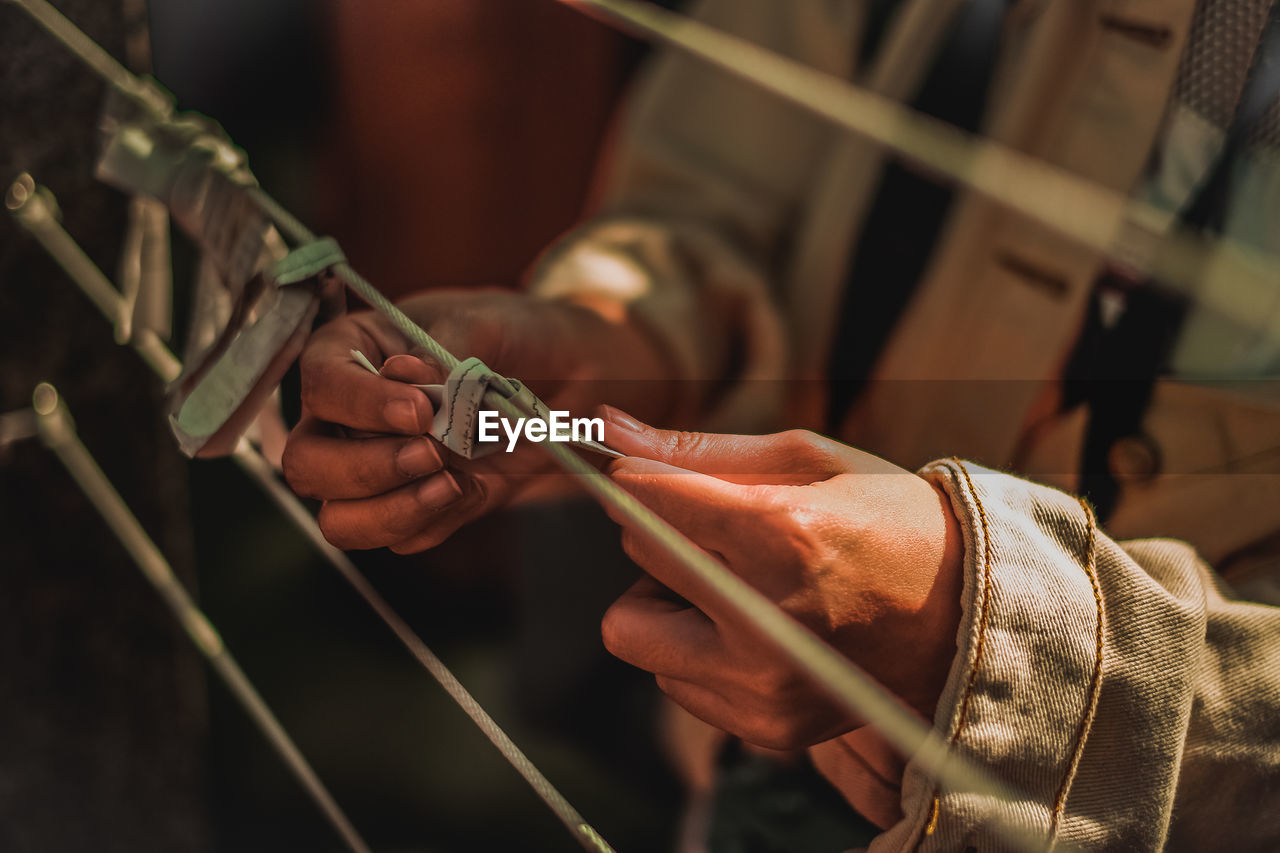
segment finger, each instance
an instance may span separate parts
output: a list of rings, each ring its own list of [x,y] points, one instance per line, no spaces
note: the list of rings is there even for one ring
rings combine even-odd
[[[653,673],[685,679],[700,680],[714,673],[714,662],[720,654],[720,640],[714,623],[703,613],[651,578],[646,577],[638,581],[607,610],[602,620],[602,639],[609,652],[627,663]]]
[[[449,471],[442,471],[423,480],[414,482],[390,492],[365,499],[327,501],[320,510],[318,521],[324,535],[335,546],[344,550],[368,549],[388,546],[404,541],[429,525],[443,512],[463,498],[463,490]]]
[[[811,432],[796,430],[771,435],[753,436],[687,432],[655,429],[610,406],[601,406],[597,413],[605,422],[605,445],[629,456],[659,460],[677,467],[712,475],[721,479],[742,483],[806,484],[826,479],[849,469],[850,456],[867,455]]]
[[[450,463],[455,478],[464,492],[463,498],[435,516],[411,535],[390,545],[393,551],[404,554],[415,553],[435,547],[444,541],[463,525],[507,504],[514,496],[529,486],[547,482],[546,467],[548,463],[536,447],[519,447],[512,453],[498,452],[480,459],[466,460],[454,457]]]
[[[383,356],[373,336],[352,318],[343,318],[320,328],[312,337],[300,360],[303,404],[305,410],[321,420],[371,432],[421,435],[429,429],[433,415],[432,406],[424,393],[408,384],[374,375],[353,360],[350,350],[359,349],[376,362]]]
[[[431,518],[420,530],[410,537],[388,545],[389,549],[397,554],[404,555],[416,554],[436,547],[444,542],[462,527],[484,514],[484,510],[477,508],[473,502],[467,500],[441,511]]]
[[[380,374],[386,378],[401,382],[413,384],[425,384],[438,383],[444,381],[441,377],[442,369],[434,364],[429,364],[414,355],[404,354],[398,354],[388,357],[380,369]]]
[[[722,596],[709,588],[703,580],[689,571],[682,561],[672,556],[670,550],[654,540],[645,532],[624,528],[621,538],[622,549],[634,562],[656,581],[684,601],[691,604],[717,624],[731,624],[738,618],[732,609],[723,604]],[[699,548],[710,558],[723,564],[727,562],[722,555]]]
[[[661,691],[673,701],[695,717],[722,731],[733,734],[735,715],[733,704],[727,700],[717,691],[706,685],[659,674],[655,678],[656,684]]]
[[[659,516],[667,520],[701,547],[733,556],[753,549],[757,540],[772,529],[768,522],[780,509],[775,496],[781,487],[741,485],[653,460],[629,457],[610,463],[608,474],[619,485]],[[606,512],[617,522],[627,528],[632,522],[607,505]]]
[[[790,751],[832,738],[849,728],[846,724],[824,724],[826,712],[822,700],[781,706],[770,696],[760,694],[749,686],[736,685],[731,681],[720,684],[685,680],[659,675],[655,678],[657,686],[671,699],[696,717],[753,745],[772,750]]]
[[[381,494],[438,471],[444,467],[441,455],[434,442],[424,437],[408,438],[381,436],[362,438],[340,438],[315,417],[303,418],[289,436],[282,460],[284,475],[293,490],[301,496],[325,500],[365,498]]]
[[[391,550],[402,555],[417,553],[437,547],[465,525],[479,518],[496,507],[506,502],[507,498],[494,496],[473,479],[454,476],[460,483],[463,493],[462,498],[432,515],[409,536],[388,544]]]

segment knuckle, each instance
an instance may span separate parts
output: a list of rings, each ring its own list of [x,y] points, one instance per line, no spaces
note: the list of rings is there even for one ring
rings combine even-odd
[[[282,454],[281,465],[283,476],[295,493],[305,497],[313,496],[311,485],[309,481],[309,472],[305,463],[305,452],[300,446],[301,439],[294,433],[287,441]]]
[[[616,657],[622,658],[621,649],[623,648],[621,619],[617,607],[611,607],[603,614],[600,627],[602,643],[607,651]]]
[[[750,500],[756,508],[759,520],[775,531],[787,533],[801,527],[804,508],[798,505],[791,493],[772,486],[750,486]]]
[[[797,679],[796,674],[787,668],[772,666],[759,668],[753,675],[751,681],[756,692],[767,701],[775,701],[789,693],[796,683]]]
[[[829,527],[830,520],[822,507],[808,503],[805,499],[783,498],[778,501],[772,519],[775,531],[779,536],[784,537],[788,547],[800,549],[799,553],[807,553],[823,541],[823,531]]]
[[[326,540],[339,549],[346,550],[352,546],[344,526],[335,519],[335,513],[331,504],[325,503],[321,508],[317,516],[317,523]]]
[[[621,543],[624,553],[634,562],[639,565],[644,566],[646,562],[646,546],[642,537],[630,529],[623,529],[621,537]]]
[[[432,545],[423,543],[429,543],[433,528],[426,526],[421,512],[390,516],[382,520],[375,534],[379,545],[391,546],[395,543],[406,542],[411,539],[421,546],[416,550],[424,550]]]
[[[750,716],[738,734],[745,740],[755,745],[774,750],[791,750],[802,744],[803,738],[797,728],[786,715],[764,712],[757,712]]]
[[[414,554],[436,548],[449,539],[464,522],[466,518],[445,518],[430,522],[424,522],[420,516],[404,520],[402,531],[387,538],[397,543],[389,546],[393,552],[402,555]]]
[[[702,439],[700,434],[687,431],[674,431],[669,434],[667,441],[669,458],[680,460],[695,456],[700,452],[702,445]]]
[[[394,461],[388,466],[384,461],[365,454],[353,454],[356,458],[352,460],[350,475],[351,479],[355,485],[363,494],[372,495],[379,494],[387,488],[388,484],[385,472],[388,468],[394,468]]]
[[[323,390],[328,386],[327,374],[331,372],[331,364],[328,358],[318,353],[315,349],[309,347],[304,352],[299,362],[299,374],[301,395],[304,405],[309,405],[321,397]]]
[[[425,550],[436,547],[442,544],[450,538],[460,525],[460,522],[451,522],[437,525],[423,536],[421,550]]]
[[[832,442],[828,439],[809,430],[797,429],[792,429],[779,434],[779,439],[789,452],[795,455],[797,459],[813,464],[827,462],[832,456]]]
[[[400,556],[407,556],[425,551],[438,545],[443,539],[438,540],[432,536],[416,536],[389,546],[389,550]]]
[[[807,531],[816,526],[817,520],[815,511],[812,507],[798,503],[793,503],[780,506],[777,510],[776,519],[783,533],[793,537],[802,537]]]
[[[489,478],[482,476],[476,477],[466,477],[462,482],[462,486],[468,498],[468,503],[478,511],[482,512],[492,508],[499,502],[492,483]]]
[[[299,373],[301,403],[305,410],[310,410],[315,402],[317,383],[315,377],[315,369],[313,365],[308,365],[307,361],[301,361]]]

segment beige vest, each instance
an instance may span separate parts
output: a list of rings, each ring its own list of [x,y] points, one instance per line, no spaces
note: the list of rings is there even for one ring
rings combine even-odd
[[[970,192],[961,197],[925,277],[873,373],[873,383],[852,414],[846,433],[858,444],[912,466],[952,453],[998,467],[1010,465],[1046,379],[1058,376],[1080,326],[1089,295],[1104,259]],[[1032,18],[1004,56],[987,133],[994,139],[1119,192],[1131,193],[1144,172],[1172,88],[1195,0],[1143,0],[1135,2],[1071,0],[1021,10]]]
[[[844,440],[911,467],[948,454],[1019,471],[1069,489],[1074,487],[1087,417],[1081,409],[1044,420],[1040,415],[1052,411],[1056,380],[1078,335],[1087,301],[1104,259],[970,192],[961,195],[917,292],[840,434]],[[1017,9],[998,76],[986,133],[994,139],[1122,193],[1131,193],[1141,179],[1159,132],[1193,14],[1195,0],[1074,0],[1024,3]],[[1111,465],[1123,488],[1108,530],[1119,538],[1172,534],[1190,541],[1225,572],[1231,563],[1280,568],[1280,405],[1201,387],[1161,381],[1144,424],[1145,442],[1117,447]],[[898,97],[908,96],[920,76],[898,56],[896,72],[867,83]],[[880,165],[860,151],[847,158],[845,192],[871,182],[857,172]],[[900,34],[905,43],[929,43],[936,34],[923,19],[916,35]],[[812,370],[825,363],[826,352],[815,348],[806,355]],[[886,71],[885,53],[894,56],[892,37],[873,68]],[[829,327],[832,320],[808,316],[803,321]]]

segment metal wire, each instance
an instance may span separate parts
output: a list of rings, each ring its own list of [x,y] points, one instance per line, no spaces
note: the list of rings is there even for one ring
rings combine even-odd
[[[228,650],[214,626],[192,600],[165,559],[77,435],[67,407],[51,384],[43,383],[35,390],[34,403],[39,434],[44,444],[53,451],[106,522],[213,669],[353,853],[371,853],[366,844]]]
[[[567,472],[576,477],[598,501],[614,510],[700,581],[709,595],[725,608],[739,616],[797,668],[824,689],[854,717],[865,720],[945,788],[970,791],[1006,801],[1017,799],[1010,789],[949,748],[944,738],[923,723],[896,697],[848,658],[839,653],[773,602],[707,554],[672,525],[651,511],[565,444],[544,441],[538,445]],[[357,275],[360,284],[352,287],[387,316],[405,336],[428,352],[444,354],[441,363],[451,370],[459,361],[365,280]],[[312,241],[316,236],[258,187],[250,191],[262,209],[291,240]],[[531,416],[497,391],[489,390],[483,402],[511,419]],[[1008,827],[1005,833],[1024,849],[1040,849],[1043,840],[1020,828]],[[345,264],[334,269],[343,278],[353,271]]]
[[[56,213],[56,201],[47,189],[37,185],[29,174],[23,173],[11,184],[6,195],[6,205],[20,225],[27,230],[88,297],[112,325],[116,325],[120,317],[128,308],[123,296],[59,223]],[[130,342],[148,364],[166,383],[175,380],[181,373],[181,363],[150,328],[137,329]]]
[[[1005,801],[1015,801],[1014,793],[967,759],[951,751],[940,735],[920,722],[905,705],[862,670],[705,552],[564,445],[546,441],[539,445],[569,473],[579,478],[588,491],[675,558],[719,603],[734,612],[853,715],[866,721],[946,789],[971,791]],[[848,101],[837,100],[834,79],[823,75],[805,76],[801,66],[678,16],[661,18],[651,5],[608,0],[583,0],[569,5],[588,5],[628,21],[643,32],[688,49],[761,85],[916,157],[1005,201],[1005,188],[991,178],[1009,179],[1008,171],[971,168],[974,151],[965,135],[955,136],[947,126],[929,122],[894,104],[854,90]],[[1042,190],[1039,179],[1071,199],[1073,213],[1082,207],[1096,216],[1076,219],[1045,212],[1054,206],[1009,204],[1091,245],[1108,247],[1124,211],[1104,190],[1030,161],[1036,167],[1017,172],[1019,190]],[[459,361],[346,263],[335,266],[335,272],[372,306],[386,315],[407,338],[451,372]],[[296,242],[310,242],[316,235],[258,187],[246,190],[283,233]],[[1007,840],[1024,849],[1039,850],[1045,839],[1030,828],[1002,823],[998,828]],[[496,392],[488,392],[484,402],[511,418],[530,415]],[[924,156],[935,143],[939,153],[934,163]],[[815,100],[808,95],[807,86],[828,97]],[[777,76],[750,71],[754,62]],[[586,845],[587,835],[571,825]],[[854,115],[865,106],[869,118]],[[899,132],[905,127],[915,129],[914,135]],[[45,0],[15,0],[24,5]]]
[[[385,315],[417,346],[421,348],[450,373],[459,363],[459,359],[418,326],[393,303],[347,263],[343,262],[333,266],[333,271],[374,308]],[[259,187],[249,187],[248,192],[261,209],[283,233],[296,243],[307,243],[315,240],[316,236],[307,226]]]
[[[20,6],[49,33],[63,43],[72,53],[89,66],[111,86],[162,114],[170,112],[172,108],[171,97],[151,81],[137,77],[45,0],[11,0]]]
[[[241,439],[232,455],[234,461],[265,493],[327,561],[342,575],[413,655],[585,848],[596,853],[614,853],[611,847],[527,757],[446,666],[376,590],[345,553],[328,543],[311,513],[280,480],[271,464],[247,441]],[[97,306],[109,322],[113,322],[123,308],[124,298],[53,217],[54,200],[45,188],[38,186],[28,175],[21,176],[9,190],[9,208],[21,225],[29,230]],[[181,374],[182,364],[150,330],[144,330],[131,341],[135,350],[167,382]]]
[[[754,588],[704,552],[680,532],[567,447],[552,441],[539,444],[567,472],[582,480],[587,490],[599,501],[611,507],[698,578],[712,596],[758,630],[760,635],[859,719],[867,720],[888,740],[949,789],[970,790],[1006,800],[1013,799],[1010,790],[950,750],[942,737],[920,722],[903,703],[849,659],[833,649]],[[335,265],[334,271],[375,309],[380,311],[416,346],[451,372],[459,360],[346,263]],[[285,236],[297,243],[315,241],[315,233],[258,186],[245,189]],[[581,817],[557,794],[544,798],[583,843],[595,850],[599,834],[583,834]],[[503,753],[540,794],[545,790],[555,791],[521,755]],[[485,393],[485,403],[512,419],[531,415],[495,391]],[[502,752],[506,736],[498,730],[489,737]],[[366,601],[387,620],[376,600],[366,597]],[[45,0],[14,0],[23,5]]]
[[[1211,239],[1188,230],[1171,226],[1169,214],[994,141],[970,134],[900,103],[649,2],[637,0],[555,0],[640,37],[672,46],[877,144],[1097,252],[1148,274],[1157,285],[1178,290],[1199,304],[1249,329],[1257,327],[1258,313],[1272,307],[1280,257],[1228,239]]]
[[[268,462],[245,442],[241,442],[233,456],[238,465],[258,484],[351,585],[512,766],[586,849],[603,853],[612,853],[612,848],[538,769],[490,715],[377,591],[345,554],[327,542],[309,512],[281,482]]]
[[[655,514],[571,449],[555,441],[538,444],[567,472],[576,477],[599,502],[614,509],[697,578],[718,602],[736,614],[787,657],[795,667],[825,689],[855,717],[866,720],[927,773],[948,788],[971,791],[1009,801],[1016,799],[1011,791],[952,750],[936,731],[922,724],[904,704],[860,668],[782,610],[776,604],[704,552],[668,522]],[[460,361],[345,263],[335,266],[335,271],[408,338],[451,371]],[[252,188],[249,193],[286,236],[297,242],[311,242],[316,235],[260,188]],[[485,394],[484,402],[512,420],[531,415],[492,389]],[[1041,843],[1036,839],[1029,849],[1038,849]],[[1023,833],[1012,829],[1009,834],[1021,837]]]

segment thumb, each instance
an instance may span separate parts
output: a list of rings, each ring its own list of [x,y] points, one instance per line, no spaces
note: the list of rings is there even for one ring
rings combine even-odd
[[[767,523],[772,505],[762,490],[769,487],[746,487],[656,461],[631,457],[611,462],[609,476],[642,504],[672,524],[694,544],[725,561],[731,569],[745,564],[743,553],[765,551],[771,525]],[[715,620],[733,619],[702,579],[688,570],[653,532],[635,526],[629,517],[611,505],[604,507],[609,517],[623,527],[623,546],[626,554],[652,577]]]
[[[604,444],[628,456],[660,461],[675,467],[710,475],[726,481],[747,485],[758,484],[803,485],[827,479],[847,470],[850,448],[808,431],[795,430],[769,435],[740,435],[663,430],[654,428],[611,406],[601,406],[597,412],[604,422]]]
[[[737,521],[754,509],[760,495],[760,489],[741,486],[716,477],[673,466],[663,462],[635,457],[628,457],[611,462],[608,472],[610,477],[640,502],[659,516],[668,520],[699,546],[723,553],[735,544],[737,537],[731,534]],[[628,518],[611,507],[605,507],[611,517],[626,528],[629,524]]]
[[[379,372],[382,377],[410,384],[424,384],[441,383],[445,381],[444,370],[438,364],[428,363],[415,355],[407,354],[395,354],[386,359]]]

